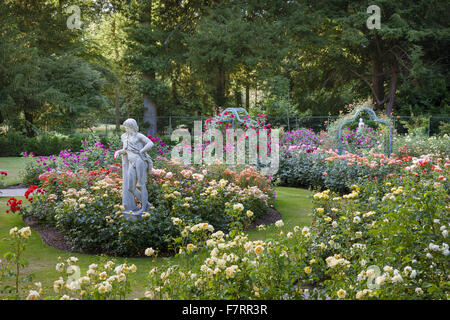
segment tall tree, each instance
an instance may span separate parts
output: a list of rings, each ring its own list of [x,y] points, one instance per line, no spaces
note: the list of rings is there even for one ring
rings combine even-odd
[[[68,15],[65,11],[68,1],[49,1],[37,0],[32,2],[21,0],[9,0],[2,5],[7,8],[6,21],[12,21],[11,25],[3,27],[15,36],[9,38],[9,47],[12,51],[10,63],[13,67],[6,68],[7,83],[0,90],[9,107],[14,106],[17,112],[7,114],[17,122],[23,112],[23,121],[28,135],[34,135],[36,129],[43,120],[43,115],[53,111],[57,113],[66,108],[71,109],[71,123],[75,123],[80,113],[87,110],[83,107],[88,107],[89,111],[103,108],[104,104],[102,89],[104,82],[101,76],[91,64],[76,56],[81,56],[84,44],[81,38],[82,30],[69,30],[66,23]],[[64,82],[70,86],[61,86]],[[1,61],[2,64],[9,61]]]
[[[418,50],[426,52],[436,51],[438,45],[448,49],[449,42],[448,21],[439,13],[446,12],[450,9],[448,2],[434,1],[391,1],[387,0],[371,1],[357,1],[338,0],[334,1],[316,1],[310,5],[312,12],[320,12],[322,16],[320,21],[322,38],[327,40],[319,50],[327,50],[328,66],[338,73],[352,74],[354,79],[358,79],[367,85],[375,103],[375,108],[384,110],[386,114],[391,115],[395,104],[395,99],[402,84],[411,80],[411,76],[418,63],[424,63],[423,59],[415,59]],[[381,29],[368,29],[367,22],[369,15],[366,11],[370,5],[377,5],[381,10]],[[432,63],[448,64],[448,55],[441,51]],[[351,77],[346,76],[347,81],[352,81]],[[429,59],[424,53],[423,58]]]
[[[157,89],[159,85],[156,75],[157,64],[155,51],[158,50],[155,35],[153,21],[155,13],[156,3],[151,0],[147,1],[137,1],[131,16],[133,20],[130,28],[128,29],[131,41],[128,59],[142,74],[143,80],[141,86],[143,97],[143,104],[144,108],[143,115],[143,120],[144,124],[147,128],[147,133],[154,135],[157,133],[157,108],[155,96],[158,94]]]

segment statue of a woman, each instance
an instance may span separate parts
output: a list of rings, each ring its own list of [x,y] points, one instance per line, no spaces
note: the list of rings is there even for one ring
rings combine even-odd
[[[359,119],[358,130],[356,131],[361,132],[363,130],[365,125],[362,118]]]
[[[148,199],[148,194],[146,186],[147,178],[147,174],[151,174],[153,163],[150,157],[146,152],[153,147],[153,142],[146,136],[138,132],[138,125],[134,119],[128,119],[122,124],[127,131],[121,137],[123,148],[115,152],[114,156],[115,160],[119,155],[122,155],[122,169],[123,173],[122,194],[122,204],[125,208],[125,213],[132,211],[134,215],[140,216],[144,212],[148,210],[150,206]],[[141,207],[139,210],[136,204],[135,197],[141,202]]]

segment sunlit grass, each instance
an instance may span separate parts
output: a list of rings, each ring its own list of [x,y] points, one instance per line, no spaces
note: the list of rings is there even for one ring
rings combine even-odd
[[[4,171],[8,173],[8,175],[5,180],[6,186],[16,185],[20,183],[19,171],[23,168],[27,159],[22,157],[0,157],[0,171]]]
[[[33,231],[25,252],[25,258],[30,264],[24,271],[25,275],[34,274],[34,281],[42,282],[43,288],[52,288],[53,282],[59,277],[55,267],[59,257],[64,260],[72,256],[78,257],[82,275],[86,272],[90,264],[95,263],[99,264],[107,261],[109,257],[93,255],[69,253],[50,247],[43,242],[38,232]],[[285,225],[283,229],[290,230],[296,225],[302,226],[310,223],[311,219],[310,215],[312,204],[309,198],[310,192],[303,189],[276,187],[277,196],[275,207],[281,214]],[[128,298],[138,297],[143,295],[147,281],[147,273],[155,266],[171,265],[175,264],[188,265],[192,263],[192,258],[173,257],[169,258],[115,258],[117,265],[125,262],[137,265],[137,272],[132,276],[136,281],[133,292]],[[16,214],[6,214],[8,197],[0,197],[0,256],[10,250],[8,239],[10,229],[16,226],[20,228],[25,226],[20,215]],[[19,157],[0,157],[0,170],[8,172],[7,185],[12,185],[20,183],[19,172],[23,167],[26,159]],[[269,225],[265,231],[253,230],[248,231],[249,239],[254,240],[259,239],[264,240],[272,236],[280,230],[273,225]],[[26,204],[27,200],[23,197],[16,197]]]
[[[46,245],[39,236],[38,232],[34,231],[29,241],[24,257],[30,264],[24,272],[24,274],[34,274],[34,280],[41,282],[44,288],[52,288],[53,281],[57,280],[59,276],[55,269],[59,257],[64,260],[71,256],[78,257],[82,275],[86,272],[90,264],[95,263],[99,264],[105,262],[110,258],[103,256],[71,253],[55,249]],[[287,230],[291,229],[296,225],[307,225],[310,221],[309,213],[312,207],[310,200],[308,199],[309,191],[301,189],[278,187],[277,192],[276,209],[280,211],[285,225],[283,229]],[[153,267],[158,266],[178,264],[183,265],[188,265],[192,262],[192,258],[181,258],[177,257],[165,258],[154,258],[144,257],[142,258],[113,258],[118,265],[125,262],[137,265],[137,272],[132,277],[137,281],[133,287],[134,291],[128,298],[140,297],[144,293],[148,273]],[[2,197],[0,201],[0,254],[2,255],[10,249],[8,244],[9,230],[15,226],[20,227],[24,226],[21,216],[16,214],[6,214],[5,211],[7,209],[6,202],[8,198]],[[249,238],[254,240],[259,239],[264,240],[280,230],[271,224],[265,231],[251,230],[248,232]],[[22,200],[26,203],[25,197],[17,197]]]

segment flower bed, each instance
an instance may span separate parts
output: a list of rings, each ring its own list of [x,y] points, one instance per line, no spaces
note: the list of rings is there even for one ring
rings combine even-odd
[[[188,223],[186,219],[172,217],[170,223],[181,232],[177,255],[190,263],[180,263],[154,268],[149,271],[147,289],[142,299],[449,299],[448,260],[449,251],[448,228],[450,221],[448,214],[449,192],[448,176],[450,160],[427,155],[416,159],[383,180],[367,181],[351,186],[351,192],[342,196],[327,190],[313,195],[315,207],[311,227],[295,227],[291,230],[285,230],[282,221],[275,223],[281,232],[270,239],[250,241],[246,235],[236,230],[226,233],[214,230],[209,223]],[[77,258],[70,258],[66,261],[59,261],[55,269],[64,276],[54,282],[52,292],[48,293],[50,299],[119,299],[132,289],[127,279],[137,268],[133,265],[116,265],[110,260],[104,266],[91,265],[85,275],[77,283],[72,281],[66,276],[65,267],[76,266]],[[13,228],[10,233],[12,239],[23,246],[31,230]],[[29,291],[28,299],[45,298],[42,287]],[[159,251],[149,247],[144,251],[147,256],[157,256]],[[201,180],[199,176],[183,172],[189,178]],[[242,208],[236,203],[230,209],[242,212]],[[165,177],[169,172],[161,173],[159,177]]]
[[[238,168],[234,171],[221,164],[203,167],[199,170],[166,160],[164,169],[154,169],[148,185],[149,199],[153,205],[149,212],[135,222],[124,219],[121,203],[121,168],[117,164],[105,169],[94,170],[62,171],[51,170],[39,176],[39,186],[31,186],[26,198],[32,203],[24,215],[28,217],[32,217],[42,223],[56,226],[66,237],[68,242],[72,244],[74,250],[89,252],[131,256],[142,255],[146,247],[153,247],[165,252],[176,252],[179,248],[179,244],[190,240],[190,235],[184,236],[183,230],[173,223],[174,217],[186,224],[206,223],[216,230],[229,231],[233,229],[242,229],[266,213],[273,200],[274,194],[269,180],[251,167]]]
[[[114,151],[121,148],[120,136],[112,136],[104,138],[106,145],[99,141],[98,137],[91,136],[82,142],[82,149],[78,152],[73,152],[69,149],[60,151],[58,155],[44,156],[37,156],[32,153],[23,152],[23,156],[28,158],[25,169],[22,172],[22,179],[24,184],[29,185],[38,183],[38,178],[42,173],[54,170],[76,172],[80,170],[86,170],[91,171],[101,168],[105,168],[115,163],[114,158]],[[169,151],[168,146],[158,137],[153,137],[149,134],[149,138],[154,143],[154,147],[149,152],[153,159],[166,155]]]
[[[366,180],[380,180],[398,171],[402,168],[413,163],[417,158],[401,152],[398,154],[392,154],[388,157],[380,153],[372,153],[365,155],[352,154],[347,152],[343,155],[338,155],[335,151],[318,148],[313,150],[309,149],[305,150],[301,149],[287,149],[282,152],[280,156],[280,167],[278,172],[275,177],[278,181],[280,185],[289,186],[322,189],[329,189],[333,191],[341,193],[348,192],[352,184],[358,184]],[[438,152],[432,155],[436,158],[445,158],[448,154]]]
[[[322,141],[320,137],[315,134],[312,129],[301,128],[303,129],[295,130],[284,133],[280,140],[280,151],[287,154],[295,150],[302,150],[307,152],[311,152],[317,149],[323,141]]]
[[[448,229],[450,221],[448,214],[449,188],[447,179],[450,161],[430,156],[418,158],[411,166],[403,166],[397,173],[377,181],[365,181],[358,186],[354,185],[350,193],[341,196],[328,190],[314,195],[315,209],[311,228],[295,228],[291,231],[281,229],[280,235],[266,241],[251,241],[243,234],[234,234],[211,237],[205,244],[206,255],[193,255],[196,268],[183,268],[172,266],[161,269],[154,268],[150,273],[150,286],[144,297],[151,299],[320,299],[447,299],[449,294],[448,277],[448,256],[449,252]],[[280,221],[277,226],[282,228],[284,224]]]

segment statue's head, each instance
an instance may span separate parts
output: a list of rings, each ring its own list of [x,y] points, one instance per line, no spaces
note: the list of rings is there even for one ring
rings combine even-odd
[[[136,132],[138,132],[139,128],[135,119],[130,118],[125,121],[124,121],[123,125],[127,131]]]

